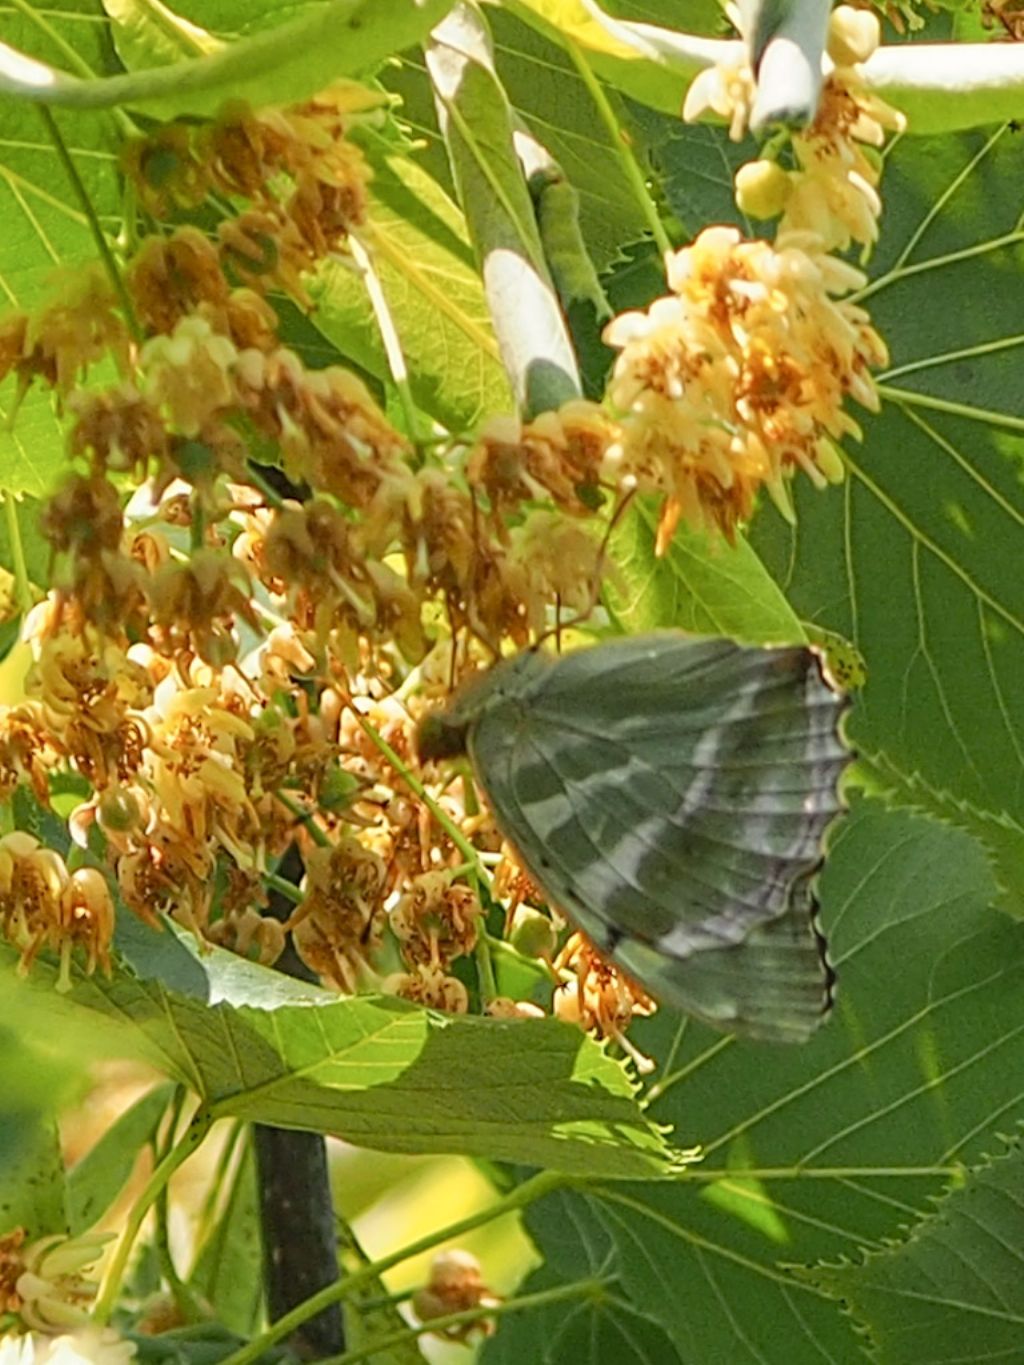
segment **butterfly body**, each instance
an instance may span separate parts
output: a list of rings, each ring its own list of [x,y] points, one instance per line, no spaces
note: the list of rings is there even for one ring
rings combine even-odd
[[[663,1003],[681,1008],[717,1027],[775,1041],[800,1041],[812,1034],[830,1005],[832,978],[815,922],[811,882],[822,860],[824,831],[841,808],[836,786],[850,756],[838,730],[844,702],[825,682],[815,652],[802,647],[763,649],[666,633],[612,641],[557,658],[532,650],[501,663],[469,685],[420,744],[428,755],[466,751],[502,831],[543,893],[614,960]]]

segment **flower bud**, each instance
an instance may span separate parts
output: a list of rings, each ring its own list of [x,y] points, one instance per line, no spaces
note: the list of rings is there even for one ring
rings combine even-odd
[[[831,12],[827,41],[827,54],[837,66],[849,66],[866,61],[879,46],[881,35],[880,22],[876,12],[841,4]]]
[[[774,161],[761,159],[742,165],[737,172],[734,181],[736,202],[741,211],[757,219],[769,219],[777,216],[783,211],[791,189],[791,180],[786,171]]]
[[[550,958],[555,951],[556,939],[554,928],[548,916],[527,906],[521,905],[515,910],[509,940],[514,948],[525,956],[533,958]]]

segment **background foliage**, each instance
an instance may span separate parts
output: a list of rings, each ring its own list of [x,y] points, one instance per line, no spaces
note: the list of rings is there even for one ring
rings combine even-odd
[[[329,996],[218,952],[199,957],[186,939],[122,924],[114,980],[82,979],[58,999],[47,965],[24,984],[3,966],[5,1086],[0,1127],[0,1224],[80,1233],[118,1196],[135,1153],[154,1139],[173,1092],[158,1084],[67,1174],[51,1122],[80,1093],[85,1056],[139,1054],[198,1097],[208,1115],[308,1126],[376,1149],[511,1161],[573,1176],[524,1215],[539,1260],[522,1293],[597,1284],[572,1301],[506,1315],[481,1352],[484,1362],[778,1362],[1012,1359],[1024,1317],[1020,1252],[1024,1178],[1016,1130],[1024,1114],[1024,929],[1024,583],[1018,570],[1023,515],[1024,401],[1020,384],[1023,136],[1005,123],[954,135],[898,138],[886,152],[882,229],[862,298],[891,349],[881,411],[846,448],[847,480],[824,494],[801,488],[793,527],[766,505],[734,548],[686,532],[657,560],[649,511],[635,506],[614,537],[608,608],[622,630],[668,625],[759,640],[851,641],[867,669],[848,723],[859,756],[852,810],[835,834],[819,893],[841,987],[836,1018],[808,1047],[790,1053],[719,1037],[664,1010],[633,1035],[658,1066],[639,1094],[624,1066],[587,1037],[552,1020],[509,1024],[439,1017],[397,1002]],[[440,139],[419,41],[445,7],[407,23],[405,50],[395,55],[386,28],[404,6],[386,3],[348,67],[341,40],[312,57],[307,39],[329,4],[175,3],[173,11],[136,0],[18,4],[3,17],[2,40],[87,81],[234,49],[281,28],[282,62],[199,86],[54,114],[99,227],[116,241],[127,209],[116,160],[119,138],[154,114],[205,113],[236,92],[269,104],[315,90],[329,71],[373,72],[398,96],[406,148],[368,141],[374,176],[369,214],[381,278],[409,366],[413,399],[422,415],[459,431],[512,404],[463,213]],[[515,114],[543,139],[579,192],[582,234],[617,311],[662,291],[644,212],[571,53],[555,39],[580,20],[572,4],[489,8],[499,81]],[[0,289],[13,307],[38,305],[56,266],[78,267],[95,256],[94,234],[36,107],[8,94],[0,107]],[[684,128],[668,111],[677,79],[642,60],[602,67],[608,97],[678,245],[711,221],[743,221],[731,199],[731,168],[751,155],[716,127]],[[359,274],[333,262],[314,280],[309,314],[280,299],[283,338],[311,363],[349,362],[374,383],[395,421],[401,420],[379,331]],[[0,552],[11,569],[14,523],[33,585],[46,588],[49,563],[36,518],[66,465],[63,428],[50,396],[36,390],[0,435],[0,467],[8,517]],[[227,1327],[252,1331],[254,1307],[223,1267],[252,1229],[251,1169],[240,1164],[229,1195],[239,1234],[206,1245],[193,1277]],[[664,3],[621,6],[622,17],[716,33],[717,10]],[[673,1168],[673,1150],[700,1146],[700,1163]],[[5,668],[11,699],[24,661],[16,649]],[[593,323],[580,355],[601,373]],[[516,1184],[506,1167],[493,1173],[497,1200]]]

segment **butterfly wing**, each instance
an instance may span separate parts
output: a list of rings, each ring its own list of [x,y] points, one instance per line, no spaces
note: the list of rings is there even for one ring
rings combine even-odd
[[[829,977],[812,924],[808,879],[821,860],[823,831],[840,807],[835,786],[849,755],[837,732],[843,701],[823,682],[815,655],[804,648],[761,649],[667,634],[612,642],[500,679],[469,730],[469,755],[502,829],[539,885],[600,946],[662,999],[719,1026],[763,1037],[805,1037],[827,1008]]]
[[[816,906],[806,880],[794,888],[791,906],[779,917],[754,926],[741,943],[697,952],[685,958],[665,955],[658,947],[638,938],[624,938],[614,953],[619,965],[644,984],[656,998],[683,1009],[713,1026],[767,1042],[805,1042],[822,1022],[831,1006],[834,975],[826,957],[824,939],[816,927]]]

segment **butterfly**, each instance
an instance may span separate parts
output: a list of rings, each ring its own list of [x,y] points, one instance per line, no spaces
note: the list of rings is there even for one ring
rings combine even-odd
[[[601,951],[663,1004],[684,1010],[714,1027],[761,1040],[796,1043],[809,1038],[831,1008],[834,979],[819,929],[812,883],[823,861],[825,829],[841,810],[838,783],[852,756],[840,733],[845,699],[828,684],[815,650],[799,646],[763,648],[668,632],[609,641],[557,657],[532,649],[497,664],[461,688],[447,710],[425,718],[419,737],[420,756],[429,760],[466,753],[502,834],[513,845],[534,883]]]

